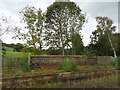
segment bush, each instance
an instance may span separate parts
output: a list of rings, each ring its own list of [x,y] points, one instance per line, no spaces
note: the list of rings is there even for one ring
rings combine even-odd
[[[115,66],[120,66],[120,58],[119,56],[116,60],[116,62],[115,60],[112,64]]]
[[[77,65],[76,63],[75,65],[75,61],[74,63],[71,59],[70,61],[67,57],[67,59],[65,59],[63,63],[62,62],[58,68],[59,70],[70,71],[74,71],[78,70]]]
[[[13,68],[14,67],[14,63],[13,63],[12,59],[8,59],[6,65],[5,66],[7,70],[8,68],[8,70]]]
[[[28,59],[26,58],[22,58],[21,62],[20,63],[20,68],[24,71],[26,72],[30,70],[30,66],[28,62]]]
[[[6,49],[2,47],[2,57],[5,57],[6,51]]]

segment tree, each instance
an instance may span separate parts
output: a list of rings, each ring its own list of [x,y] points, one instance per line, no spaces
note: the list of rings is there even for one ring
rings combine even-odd
[[[2,47],[2,56],[5,57],[6,51],[6,49]]]
[[[19,52],[23,49],[21,48],[24,48],[24,45],[20,43],[16,43],[18,44],[13,45],[13,48],[18,52]]]
[[[85,47],[84,48],[84,52],[83,50],[82,55],[91,56],[95,56],[95,52],[94,51],[90,45],[89,45]]]
[[[44,17],[40,8],[38,10],[34,7],[30,6],[27,6],[21,10],[20,13],[22,17],[21,20],[21,22],[26,24],[25,28],[25,32],[22,31],[22,29],[19,29],[16,36],[14,36],[20,39],[26,40],[26,44],[31,47],[34,47],[36,49],[36,53],[38,49],[40,53],[41,49],[42,49],[42,39],[43,27],[43,23]]]
[[[13,19],[12,21],[11,17],[8,17],[3,14],[1,14],[0,17],[0,36],[2,36],[6,33],[8,33],[12,32],[12,33],[16,31],[19,27],[18,27],[14,25],[13,24]]]
[[[62,50],[62,54],[65,55],[65,48],[72,48],[72,38],[73,34],[77,34],[76,33],[80,34],[80,30],[81,30],[83,25],[85,21],[85,15],[81,13],[83,11],[73,2],[55,2],[47,8],[45,23],[46,22],[45,28],[46,27],[45,35],[45,39],[47,43],[45,44],[48,46],[53,48],[51,49],[60,49]]]
[[[113,21],[107,17],[96,17],[96,20],[98,24],[97,26],[97,30],[93,31],[91,37],[91,44],[96,44],[96,48],[98,48],[102,51],[104,51],[102,52],[99,53],[103,53],[105,51],[108,51],[104,53],[104,56],[107,52],[107,55],[110,51],[110,47],[112,50],[115,58],[116,56],[117,58],[115,50],[113,46],[113,44],[111,38],[114,32],[115,32],[116,26],[113,26]]]
[[[83,45],[82,39],[80,35],[78,34],[74,34],[72,37],[72,45],[73,53],[74,55],[78,55],[82,54],[84,46]]]
[[[111,40],[113,42],[113,46],[115,50],[118,57],[120,56],[120,33],[116,33],[112,35]]]

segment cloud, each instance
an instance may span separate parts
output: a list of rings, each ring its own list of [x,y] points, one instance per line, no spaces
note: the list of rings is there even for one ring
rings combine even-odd
[[[77,5],[79,5],[81,9],[85,12],[89,14],[93,17],[95,18],[97,16],[107,16],[113,20],[114,22],[118,22],[118,2],[78,2]]]
[[[71,0],[69,1],[78,2],[119,2],[119,0]]]
[[[96,25],[97,25],[95,18],[94,18],[89,15],[87,16],[89,16],[88,19],[89,19],[87,23],[84,25],[85,27],[84,26],[81,32],[81,33],[83,36],[83,42],[86,47],[90,42],[91,40],[90,41],[90,36],[93,30],[94,31],[96,29]]]

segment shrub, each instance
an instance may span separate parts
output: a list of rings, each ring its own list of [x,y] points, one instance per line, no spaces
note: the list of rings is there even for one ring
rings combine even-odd
[[[112,64],[115,66],[120,66],[120,57],[118,57]]]
[[[30,70],[30,66],[28,62],[28,59],[26,58],[22,58],[21,62],[20,63],[20,68],[24,71],[26,72]]]
[[[14,64],[12,60],[13,59],[8,59],[6,65],[5,64],[6,69],[9,69],[7,70],[12,69],[13,66],[14,68]]]
[[[69,60],[68,58],[63,61],[65,62],[62,62],[58,68],[59,70],[70,71],[74,71],[78,70],[77,65],[74,61],[73,63],[73,60]]]
[[[2,47],[2,57],[5,57],[6,51],[6,49]]]

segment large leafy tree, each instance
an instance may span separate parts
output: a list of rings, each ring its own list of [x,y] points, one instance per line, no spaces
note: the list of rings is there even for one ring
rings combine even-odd
[[[117,57],[116,54],[113,44],[113,40],[112,42],[111,38],[115,31],[116,27],[117,26],[113,26],[113,21],[107,17],[96,17],[96,20],[98,24],[97,26],[97,30],[93,31],[91,37],[91,43],[93,47],[94,45],[94,49],[96,49],[97,56],[98,55],[113,55],[109,52],[113,51],[114,57]]]
[[[113,46],[116,52],[117,56],[120,56],[120,33],[116,33],[112,35],[111,39],[113,43]]]
[[[74,55],[78,55],[82,54],[84,46],[83,45],[82,39],[80,35],[78,34],[74,34],[72,37],[72,52]]]
[[[36,7],[29,6],[25,6],[27,7],[24,7],[20,12],[21,17],[22,15],[21,22],[26,24],[25,29],[26,30],[19,29],[17,34],[16,37],[18,37],[20,39],[26,40],[26,42],[27,46],[32,47],[34,47],[37,53],[37,50],[39,50],[39,53],[42,48],[42,39],[43,25],[44,17],[40,8],[38,9],[34,8]]]
[[[19,52],[23,49],[21,48],[24,48],[24,45],[20,43],[16,43],[18,44],[13,45],[13,48],[18,52]]]
[[[45,21],[46,23],[45,40],[47,41],[47,45],[52,48],[55,49],[61,49],[63,56],[65,53],[65,48],[72,48],[74,44],[72,44],[72,37],[76,34],[80,34],[80,30],[81,30],[83,25],[85,21],[85,14],[80,13],[83,11],[73,2],[55,2],[47,8],[46,17]]]

